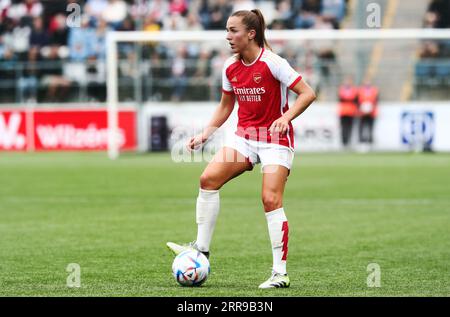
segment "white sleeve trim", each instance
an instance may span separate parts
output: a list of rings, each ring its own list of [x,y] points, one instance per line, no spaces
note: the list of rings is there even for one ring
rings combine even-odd
[[[232,64],[237,61],[236,56],[232,56],[226,60],[223,67],[222,72],[222,89],[228,92],[230,92],[233,90],[230,82],[226,75],[226,71],[228,67]]]
[[[290,87],[301,75],[290,66],[287,60],[281,57],[270,51],[265,51],[261,59],[263,61],[267,64],[273,76],[279,81],[288,87]]]

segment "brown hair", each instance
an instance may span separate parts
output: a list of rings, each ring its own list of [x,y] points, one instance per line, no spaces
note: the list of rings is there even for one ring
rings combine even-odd
[[[246,10],[242,10],[234,12],[231,16],[236,16],[242,18],[242,23],[246,26],[247,30],[255,30],[256,34],[255,39],[259,47],[266,47],[272,49],[268,43],[265,37],[265,32],[266,26],[264,18],[261,11],[258,9],[254,9],[250,11]]]

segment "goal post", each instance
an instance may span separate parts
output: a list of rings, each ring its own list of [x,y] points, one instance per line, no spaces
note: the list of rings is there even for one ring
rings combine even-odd
[[[108,155],[110,159],[116,159],[119,155],[119,149],[117,137],[118,131],[118,106],[119,102],[118,97],[118,60],[117,49],[118,43],[125,42],[160,42],[195,41],[216,40],[224,35],[224,31],[166,31],[156,32],[134,31],[111,31],[107,33],[106,41],[107,53],[106,57],[107,69],[107,101],[108,123]]]
[[[106,37],[107,97],[108,141],[108,155],[110,159],[115,159],[119,156],[118,129],[119,92],[118,67],[118,44],[126,42],[132,43],[145,42],[183,42],[187,43],[194,42],[222,42],[225,49],[226,39],[226,31],[164,31],[156,32],[134,31],[109,31]],[[269,42],[274,41],[289,41],[289,43],[300,43],[307,40],[314,42],[319,42],[323,40],[331,40],[346,41],[350,40],[362,42],[366,41],[389,40],[422,40],[429,39],[450,41],[450,30],[442,29],[353,29],[331,30],[313,30],[309,29],[305,30],[267,30],[266,35]]]

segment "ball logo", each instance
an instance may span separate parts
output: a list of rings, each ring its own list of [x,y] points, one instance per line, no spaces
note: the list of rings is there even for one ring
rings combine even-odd
[[[253,74],[253,78],[255,82],[255,83],[259,84],[261,82],[262,78],[262,77],[261,73],[255,73]]]
[[[434,135],[434,116],[432,112],[404,112],[401,116],[401,131],[402,143],[408,145],[415,145],[419,143],[422,144],[431,145],[433,141]]]

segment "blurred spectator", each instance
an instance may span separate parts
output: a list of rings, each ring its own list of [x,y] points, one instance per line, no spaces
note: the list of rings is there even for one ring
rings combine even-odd
[[[9,9],[11,5],[11,0],[0,0],[0,22],[7,16],[7,12]],[[1,34],[1,30],[0,32]]]
[[[298,12],[301,8],[303,4],[303,1],[305,0],[291,0],[291,5],[293,12]]]
[[[274,19],[270,25],[269,26],[270,29],[275,30],[283,30],[287,28],[286,23],[285,21],[278,19]]]
[[[449,28],[450,26],[450,1],[448,0],[432,0],[429,5],[427,12],[431,12],[436,14],[437,16],[436,27],[439,28]]]
[[[15,89],[16,79],[17,66],[17,62],[13,51],[4,44],[2,44],[3,38],[0,34],[0,56],[1,60],[0,75],[2,85],[0,85],[0,100],[3,102],[15,102],[14,97],[11,98]],[[3,85],[9,83],[13,86],[13,91],[9,90]]]
[[[81,27],[76,27],[70,28],[68,39],[68,44],[70,55],[69,55],[71,60],[74,61],[82,62],[86,61],[89,56],[93,55],[92,43],[94,43],[94,30],[89,25],[89,16],[83,16],[81,20]]]
[[[423,20],[423,28],[443,28],[450,27],[450,1],[435,0],[431,1],[425,14]],[[435,58],[446,57],[450,56],[450,41],[446,40],[438,40],[428,39],[421,41],[421,46],[420,46],[418,54],[420,58]]]
[[[18,81],[19,97],[19,102],[37,102],[37,92],[39,83],[40,75],[40,69],[38,64],[41,59],[40,58],[39,50],[38,46],[32,46],[28,53],[28,58],[24,68]]]
[[[192,80],[198,85],[193,85],[192,90],[194,90],[194,96],[196,93],[204,96],[209,94],[210,70],[211,69],[210,64],[210,54],[209,50],[201,49],[194,69],[195,71],[192,76]]]
[[[163,54],[159,54],[157,50],[153,50],[150,56],[150,74],[152,84],[150,88],[150,95],[157,100],[161,100],[161,79],[166,78],[170,75],[166,71],[166,67],[164,67],[165,56]]]
[[[321,3],[322,7],[320,12],[321,16],[330,21],[333,26],[333,28],[338,29],[340,24],[343,19],[345,15],[345,8],[346,8],[344,0],[322,0]]]
[[[117,29],[120,25],[122,21],[126,18],[127,14],[127,5],[125,1],[121,0],[109,0],[107,6],[104,10],[102,15],[102,19],[104,19],[108,24],[108,25],[114,29]]]
[[[196,31],[203,30],[203,27],[201,23],[200,24],[200,19],[197,13],[188,13],[186,20],[187,23],[186,28],[187,31]]]
[[[187,51],[185,46],[181,45],[176,49],[176,54],[172,62],[171,72],[172,80],[173,91],[171,99],[175,102],[181,101],[184,95],[187,84],[186,71],[186,63]]]
[[[8,49],[12,51],[13,47],[12,49],[13,44],[11,40],[11,37],[15,24],[13,20],[9,18],[5,17],[3,21],[2,26],[0,33],[0,36],[2,36],[2,42],[5,49],[7,48]]]
[[[278,3],[278,4],[276,8],[276,12],[274,18],[270,24],[269,24],[271,29],[289,29],[293,27],[292,22],[291,24],[293,13],[291,6],[291,2],[287,0],[283,0]]]
[[[430,11],[426,12],[424,17],[423,26],[425,28],[436,28],[438,24],[439,16],[436,12],[433,12]]]
[[[134,53],[134,48],[138,45],[142,45],[138,43],[128,42],[121,42],[123,43],[118,43],[118,49],[120,56],[128,56],[128,54]],[[134,22],[130,16],[127,16],[117,30],[118,31],[132,31],[136,28]]]
[[[0,33],[0,60],[2,60],[5,53],[6,48],[4,44],[4,41],[2,33]]]
[[[43,6],[40,1],[36,0],[25,0],[25,1],[13,4],[9,9],[7,14],[11,18],[17,21],[21,20],[24,16],[25,17],[31,18],[40,16],[43,12]]]
[[[210,53],[208,50],[204,49],[200,51],[199,57],[197,61],[195,69],[195,73],[193,75],[194,78],[202,79],[206,79],[210,74],[209,75],[210,63]]]
[[[311,28],[315,25],[317,16],[320,14],[321,6],[319,0],[304,0],[301,5],[300,9],[293,22],[295,28],[304,28],[306,29]]]
[[[48,45],[50,40],[50,38],[49,34],[45,28],[44,27],[43,19],[40,17],[35,17],[33,20],[33,28],[31,32],[30,39],[30,45],[32,48],[35,47],[39,48],[39,49]]]
[[[209,5],[207,0],[199,0],[200,2],[198,5],[198,12],[200,19],[200,21],[205,29],[208,29],[210,18]]]
[[[287,0],[283,0],[279,2],[277,8],[277,18],[281,20],[286,21],[290,19],[292,15],[292,13],[291,2]]]
[[[132,51],[119,61],[119,74],[120,78],[124,81],[132,82],[138,75],[139,69],[136,64],[136,59],[137,57],[136,52]],[[126,85],[119,85],[119,95],[122,100],[132,100],[133,96],[133,90],[128,88],[130,87]]]
[[[208,6],[208,14],[209,16],[206,28],[212,30],[216,29],[220,30],[225,28],[227,19],[231,15],[233,8],[228,4],[226,0],[219,0],[211,6]]]
[[[135,24],[131,16],[127,16],[123,21],[117,30],[120,31],[131,31],[136,30]]]
[[[101,19],[98,21],[98,25],[95,32],[92,43],[93,52],[92,54],[96,59],[101,60],[105,60],[106,58],[106,34],[108,30],[111,30],[105,20]]]
[[[373,142],[373,130],[374,122],[378,114],[378,105],[379,95],[378,88],[374,86],[371,82],[369,78],[365,78],[363,85],[359,88],[358,93],[358,100],[360,117],[359,136],[359,141],[363,146],[363,150],[368,150],[372,146]]]
[[[311,14],[319,15],[321,10],[321,0],[303,0],[301,8],[303,11],[313,13]]]
[[[304,78],[312,88],[313,88],[317,95],[320,93],[320,83],[319,74],[316,68],[318,61],[318,57],[311,48],[307,48],[304,55],[302,59],[294,64],[290,65],[299,65],[295,69],[302,74]],[[295,55],[299,57],[299,54]]]
[[[46,68],[42,70],[43,75],[42,80],[42,85],[47,87],[46,101],[51,102],[57,102],[64,101],[67,96],[68,90],[71,84],[70,80],[63,76],[63,70],[60,55],[60,47],[56,44],[52,44],[49,48],[48,54],[45,57],[45,59],[47,66]]]
[[[419,51],[419,57],[422,58],[435,58],[439,57],[440,49],[439,51],[439,46],[437,41],[429,40],[425,40],[422,44],[422,45]]]
[[[97,22],[97,26],[93,34],[91,55],[88,58],[86,73],[88,99],[89,97],[91,101],[102,101],[106,100],[106,84],[105,86],[106,78],[106,34],[109,29],[108,24],[103,19],[99,18]]]
[[[164,18],[163,23],[163,29],[166,31],[182,31],[186,29],[186,20],[182,18],[180,14],[176,12],[173,13]]]
[[[287,46],[284,51],[282,55],[282,57],[286,59],[290,65],[292,65],[293,68],[300,73],[302,73],[299,69],[299,63],[297,55],[298,56],[297,52],[290,46]]]
[[[185,16],[187,12],[187,8],[188,9],[186,0],[171,0],[169,6],[169,12],[170,14],[177,13],[182,16]]]
[[[335,65],[336,59],[334,50],[335,44],[332,40],[322,40],[314,42],[317,50],[317,55],[319,59],[321,72],[323,78],[328,78],[332,73],[331,68]],[[321,16],[317,16],[315,24],[313,29],[320,29],[331,30],[333,27],[329,20]]]
[[[60,13],[52,17],[49,24],[50,40],[50,44],[55,44],[61,46],[67,46],[68,34],[68,30],[66,22],[66,17],[64,14]]]
[[[188,31],[199,31],[203,30],[203,27],[200,22],[199,19],[198,15],[194,13],[189,13],[186,18],[186,26],[185,30]],[[199,43],[193,42],[191,42],[187,44],[187,51],[189,56],[196,58],[196,57],[201,55]]]
[[[0,71],[0,76],[2,83],[11,82],[15,82],[15,78],[17,70],[17,63],[16,58],[12,49],[6,44],[5,40],[5,36],[0,35],[0,55],[2,68],[1,66]],[[8,93],[0,93],[0,99],[3,100],[3,97],[7,97]]]
[[[98,101],[102,102],[106,100],[106,87],[105,83],[106,79],[106,66],[104,61],[97,60],[95,56],[89,56],[88,60],[86,72],[87,90],[89,101]]]
[[[202,6],[203,0],[189,0],[188,3],[188,13],[194,13],[199,14]]]
[[[339,88],[338,94],[339,104],[338,109],[340,121],[341,131],[341,137],[344,148],[348,148],[350,144],[353,127],[354,119],[357,114],[358,109],[357,105],[358,95],[358,88],[354,85],[352,76],[347,76],[344,82]]]
[[[211,60],[211,94],[212,100],[219,100],[222,92],[221,86],[222,88],[222,69],[225,62],[229,56],[226,51],[220,50],[219,52],[215,52],[214,56]]]
[[[30,44],[31,27],[26,24],[26,17],[22,17],[20,23],[11,30],[12,25],[9,25],[7,32],[4,36],[4,40],[6,47],[10,48],[15,55],[21,60],[26,60],[28,55],[28,51]]]
[[[144,21],[143,31],[160,31],[162,27],[162,22],[159,22],[155,14],[148,14]]]
[[[224,30],[227,19],[233,11],[253,9],[257,7],[265,11],[266,23],[272,29],[315,28],[330,28],[337,27],[345,14],[346,0],[281,0],[271,1],[249,0],[88,0],[0,0],[0,35],[2,39],[0,46],[0,59],[8,63],[0,63],[1,67],[9,67],[21,59],[31,63],[30,74],[33,67],[50,56],[50,51],[55,52],[55,63],[63,65],[66,80],[73,64],[83,65],[83,69],[87,70],[83,79],[87,76],[100,85],[89,93],[95,94],[95,89],[103,89],[100,77],[104,77],[105,35],[108,28],[124,31],[142,29],[147,31],[172,30]],[[206,52],[195,41],[184,46],[184,56],[189,59],[182,62],[178,51],[173,58],[168,58],[171,44],[153,43],[144,47],[141,55],[151,59],[151,72],[160,73],[161,87],[167,88],[166,80],[171,78],[173,72],[178,92],[172,97],[176,100],[185,93],[192,94],[192,90],[183,89],[192,76],[199,79],[206,73],[216,80],[221,80],[221,75],[210,65],[222,63],[225,56],[229,56],[229,51],[213,53],[214,44],[209,43]],[[317,79],[316,65],[304,64],[306,60],[316,62],[319,58],[323,77],[327,78],[335,61],[333,44],[325,41],[317,41],[315,50],[303,49],[293,52],[286,52],[288,41],[271,41],[272,47],[281,54],[285,53],[302,66],[300,70],[309,81]],[[424,19],[424,23],[433,27],[440,23],[444,12],[443,1],[436,0],[430,2],[429,13]],[[68,28],[67,23],[67,16],[74,13],[66,10],[68,5],[75,3],[81,6],[84,20],[81,27]],[[133,62],[134,44],[119,44],[119,56]],[[442,53],[441,42],[436,44],[424,44],[423,56],[434,56],[437,52]],[[27,83],[23,78],[21,82],[25,98],[34,94],[32,87],[32,79]],[[22,76],[10,69],[0,69],[0,73],[5,74],[15,83]],[[42,58],[36,58],[31,52],[36,47],[41,52]],[[48,99],[57,99],[62,97],[49,90]],[[49,73],[43,70],[44,82],[49,83]],[[160,72],[155,72],[154,65],[161,65]],[[162,96],[167,98],[170,94],[162,92]],[[212,90],[211,96],[216,99],[216,93]],[[213,83],[213,89],[221,86]],[[204,56],[208,56],[212,60],[207,61]],[[86,26],[85,17],[90,20]],[[15,90],[15,84],[8,89]]]
[[[148,15],[153,17],[158,23],[162,23],[164,18],[168,15],[169,11],[169,5],[167,0],[154,0],[149,2],[149,6]]]
[[[108,1],[106,0],[88,0],[84,8],[84,12],[90,17],[92,22],[94,26],[96,26],[99,19],[101,18],[104,11],[107,10],[108,5]]]
[[[56,15],[58,14],[62,14],[66,16],[72,12],[70,12],[66,11],[69,4],[71,3],[70,0],[45,0],[42,2],[44,6],[44,10],[42,16],[44,20],[44,25],[48,25],[49,21]]]

